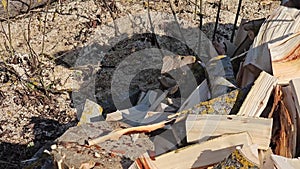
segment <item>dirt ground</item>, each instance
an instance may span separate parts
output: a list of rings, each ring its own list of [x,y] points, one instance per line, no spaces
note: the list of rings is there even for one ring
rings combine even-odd
[[[81,107],[75,102],[85,98],[74,99],[79,95],[71,95],[85,84],[91,73],[97,72],[96,87],[97,102],[108,112],[113,111],[109,97],[111,77],[114,67],[122,59],[115,56],[124,56],[126,52],[111,55],[104,58],[104,62],[97,64],[76,65],[76,60],[82,53],[82,49],[86,46],[91,46],[97,37],[97,32],[116,19],[126,16],[151,11],[157,11],[176,16],[194,24],[200,24],[199,8],[195,8],[195,2],[199,4],[198,0],[174,0],[170,5],[169,1],[161,0],[140,1],[136,0],[117,0],[113,1],[93,0],[66,0],[52,3],[48,6],[32,9],[27,13],[16,16],[8,21],[2,19],[0,30],[0,158],[0,168],[21,168],[29,164],[38,150],[49,144],[65,132],[68,128],[77,124],[77,113]],[[279,1],[244,0],[239,17],[238,25],[242,19],[251,20],[266,17],[279,5]],[[237,8],[238,1],[228,0],[222,0],[217,39],[222,41],[222,38],[230,39]],[[217,14],[218,0],[205,0],[203,4],[203,20],[202,31],[212,40],[215,19]],[[137,76],[136,83],[142,83],[145,89],[156,88],[154,80],[150,78],[145,82],[141,82]],[[144,76],[151,77],[154,72],[145,72]],[[125,50],[134,50],[131,47]]]

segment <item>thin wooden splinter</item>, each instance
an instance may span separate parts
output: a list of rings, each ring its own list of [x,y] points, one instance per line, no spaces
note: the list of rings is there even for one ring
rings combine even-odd
[[[175,121],[175,119],[170,119],[172,120],[164,121],[162,122],[149,125],[134,127],[118,130],[113,131],[110,133],[104,136],[103,136],[90,140],[87,141],[88,145],[94,145],[103,142],[107,140],[118,140],[121,136],[126,134],[141,133],[146,133],[151,132],[158,129],[165,127],[166,125],[173,124]]]

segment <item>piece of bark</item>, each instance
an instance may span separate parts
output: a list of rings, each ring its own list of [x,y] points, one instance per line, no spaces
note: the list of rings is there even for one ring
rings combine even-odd
[[[254,144],[257,144],[259,149],[264,149],[264,150],[268,149],[270,142],[272,131],[272,119],[260,118],[255,118],[242,116],[230,115],[188,115],[186,122],[186,126],[187,142],[201,142],[205,141],[211,137],[215,137],[221,135],[232,133],[248,132]]]
[[[156,157],[157,156],[163,154],[170,151],[175,150],[184,145],[186,145],[186,140],[185,125],[184,121],[179,121],[170,126],[169,125],[167,129],[159,130],[155,131],[151,133],[150,138],[154,145],[155,149],[154,153]]]
[[[95,122],[100,121],[104,121],[104,119],[102,115],[103,109],[101,106],[94,102],[88,99],[87,98],[85,104],[84,109],[79,119],[79,121],[77,125],[82,125],[80,124]]]
[[[161,71],[162,74],[170,71],[176,69],[178,69],[189,64],[195,63],[196,59],[196,57],[194,56],[181,56],[177,55],[175,56],[164,56],[163,59],[163,65]]]
[[[177,82],[173,79],[169,77],[165,76],[160,76],[158,79],[158,80],[163,87],[167,88],[171,88],[177,85]]]
[[[230,60],[230,58],[224,55],[220,55],[209,60],[207,64],[206,65],[206,70],[208,74],[209,84],[210,89],[211,93],[211,97],[214,98],[220,96],[229,92],[233,89],[236,88],[235,84],[236,84],[232,66]]]
[[[242,105],[238,113],[238,115],[248,116],[253,117],[259,117],[263,111],[266,106],[272,92],[277,83],[277,78],[274,77],[265,72],[261,72],[260,76],[259,76],[255,82]]]
[[[174,122],[174,120],[169,120],[170,121],[164,121],[159,123],[143,126],[134,127],[118,130],[112,132],[106,135],[90,140],[87,141],[89,145],[93,145],[101,143],[107,140],[118,140],[121,136],[126,134],[141,133],[148,133],[153,131],[164,127],[167,125],[172,123],[172,121]]]
[[[297,143],[297,137],[298,129],[299,125],[297,122],[297,111],[296,109],[294,100],[293,100],[291,88],[290,86],[285,86],[287,87],[282,87],[283,97],[283,102],[289,114],[291,121],[291,132],[287,134],[291,135],[290,136],[289,141],[289,146],[288,146],[291,150],[292,157],[296,157]]]
[[[155,158],[152,162],[157,168],[170,169],[195,168],[208,166],[219,162],[225,158],[231,153],[235,150],[235,146],[240,146],[253,144],[250,137],[247,133],[240,133],[238,134],[232,134],[226,135],[198,144],[196,144],[186,147],[167,153]]]
[[[265,71],[269,73],[272,73],[270,52],[269,52],[267,44],[271,42],[275,42],[283,39],[291,34],[298,32],[300,29],[300,11],[296,9],[280,6],[277,10],[272,13],[262,25],[247,55],[244,63],[240,71],[238,79],[238,83],[240,87],[244,87],[251,83],[255,81],[261,71]]]
[[[288,84],[291,79],[299,78],[300,76],[300,67],[299,69],[300,61],[300,32],[298,32],[280,41],[268,44],[268,47],[270,51],[272,63],[272,68],[274,76],[278,78],[278,83],[281,84]]]
[[[233,42],[235,46],[237,46],[241,45],[246,38],[247,38],[248,34],[249,33],[245,30],[244,25],[246,22],[247,24],[247,20],[242,18],[241,21],[240,25],[236,33],[236,37],[235,35],[234,40]],[[233,50],[232,54],[234,52]],[[233,55],[228,55],[231,56]]]
[[[293,150],[295,146],[295,131],[293,121],[291,115],[291,114],[287,108],[283,100],[284,94],[283,96],[282,87],[278,85],[278,91],[276,92],[274,97],[280,99],[274,99],[276,100],[280,100],[276,102],[275,103],[277,107],[273,114],[274,124],[273,133],[272,140],[274,153],[283,156],[291,158],[295,152],[295,150]]]
[[[199,103],[207,100],[210,99],[210,95],[209,88],[207,82],[207,80],[204,80],[192,93],[185,101],[181,106],[178,111],[181,112],[179,111],[185,110],[191,108],[197,104]]]
[[[300,159],[298,158],[293,158],[293,159],[280,156],[276,155],[271,155],[272,160],[273,160],[275,165],[277,169],[296,169],[300,168]]]

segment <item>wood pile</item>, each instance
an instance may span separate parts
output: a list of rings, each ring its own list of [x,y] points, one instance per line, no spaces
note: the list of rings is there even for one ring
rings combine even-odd
[[[300,138],[300,11],[297,9],[281,6],[268,17],[261,26],[239,70],[236,84],[229,56],[212,56],[205,62],[207,74],[207,79],[203,81],[177,109],[172,110],[162,102],[169,95],[170,89],[159,95],[156,91],[149,91],[142,96],[135,107],[124,110],[119,110],[106,116],[104,121],[88,123],[81,121],[80,125],[72,128],[63,135],[52,148],[51,153],[58,168],[110,168],[153,169],[216,168],[275,168],[279,169],[300,168]],[[186,63],[173,65],[167,61],[176,62],[171,58],[165,58],[164,73],[196,61],[191,56]],[[101,115],[101,107],[87,112]],[[170,85],[173,90],[175,85]]]

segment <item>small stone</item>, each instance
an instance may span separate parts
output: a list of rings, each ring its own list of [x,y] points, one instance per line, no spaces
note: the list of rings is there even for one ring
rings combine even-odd
[[[53,150],[57,149],[57,145],[56,144],[52,144],[54,145],[51,145],[51,149]]]
[[[97,152],[95,152],[95,157],[100,158],[100,154]]]

